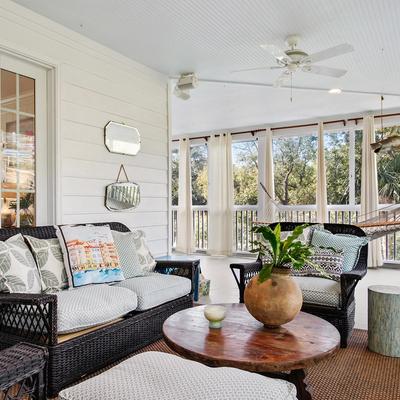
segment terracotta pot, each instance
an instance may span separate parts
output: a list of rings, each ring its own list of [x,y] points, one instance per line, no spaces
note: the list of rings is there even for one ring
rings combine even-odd
[[[246,287],[244,295],[244,302],[250,314],[256,319],[261,322],[267,327],[274,328],[289,322],[294,319],[301,309],[302,303],[302,293],[299,286],[290,275],[290,270],[286,269],[279,269],[277,268],[273,270],[270,278],[262,283],[258,282],[258,274],[252,278]]]

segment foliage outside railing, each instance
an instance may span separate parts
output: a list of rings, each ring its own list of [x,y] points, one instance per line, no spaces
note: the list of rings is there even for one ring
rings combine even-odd
[[[257,206],[235,206],[233,217],[233,232],[234,250],[238,253],[246,253],[252,251],[252,245],[251,243],[254,239],[254,233],[251,229],[258,216]],[[194,243],[197,251],[206,251],[208,247],[208,213],[207,206],[193,206]],[[281,211],[279,211],[279,221],[283,222],[287,221],[311,223],[316,222],[316,205],[303,205],[301,206],[281,206]],[[338,205],[328,205],[328,217],[330,223],[342,223],[346,224],[358,222],[360,214],[360,206]],[[385,262],[400,262],[400,234],[392,233],[382,238],[382,248]],[[172,247],[175,248],[176,243],[177,221],[177,206],[172,206]]]

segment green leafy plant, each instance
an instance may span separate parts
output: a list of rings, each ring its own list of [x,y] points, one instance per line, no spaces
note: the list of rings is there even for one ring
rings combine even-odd
[[[264,263],[259,273],[259,284],[269,279],[274,268],[284,268],[289,269],[292,267],[297,270],[301,269],[306,263],[311,265],[323,275],[329,277],[320,266],[310,261],[309,258],[313,253],[312,247],[303,243],[298,239],[302,234],[304,229],[309,225],[305,224],[297,226],[285,240],[281,240],[281,227],[279,223],[272,229],[266,225],[256,226],[251,230],[260,235],[259,240],[253,241],[253,248],[252,252],[258,253],[261,259],[268,255],[270,259],[268,262]]]

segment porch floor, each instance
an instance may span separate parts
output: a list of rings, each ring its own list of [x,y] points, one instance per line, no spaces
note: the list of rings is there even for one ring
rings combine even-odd
[[[210,295],[211,296],[200,298],[200,303],[227,303],[238,302],[238,291],[236,283],[229,267],[230,263],[251,261],[252,259],[240,257],[214,257],[202,255],[196,255],[196,258],[200,258],[202,271],[205,277],[211,280]],[[379,268],[381,269],[369,269],[366,276],[357,286],[355,295],[356,301],[355,328],[362,329],[367,329],[367,320],[368,286],[379,284],[386,285],[400,285],[400,269]]]

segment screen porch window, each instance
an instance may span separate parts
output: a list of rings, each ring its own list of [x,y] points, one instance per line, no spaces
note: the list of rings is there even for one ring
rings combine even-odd
[[[0,158],[1,166],[0,170],[1,182],[1,227],[5,228],[35,225],[35,207],[36,187],[35,164],[35,79],[4,69],[0,69],[1,80],[0,85],[0,117],[1,135]]]

